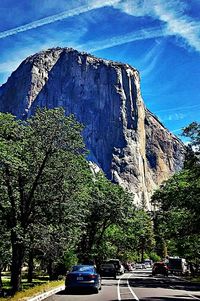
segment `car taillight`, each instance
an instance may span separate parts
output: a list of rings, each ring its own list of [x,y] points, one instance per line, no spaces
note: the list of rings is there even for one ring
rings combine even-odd
[[[87,276],[89,277],[87,278],[94,279],[96,278],[96,275],[94,274],[91,274]]]

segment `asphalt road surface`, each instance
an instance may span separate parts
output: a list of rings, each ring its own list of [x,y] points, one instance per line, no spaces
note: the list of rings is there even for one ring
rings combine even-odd
[[[76,292],[67,294],[63,291],[56,294],[46,299],[46,301],[126,301],[130,301],[134,300],[141,301],[178,301],[191,300],[189,301],[200,300],[200,285],[192,284],[174,276],[165,277],[161,276],[152,277],[151,270],[133,270],[135,271],[126,273],[121,276],[118,276],[117,280],[102,278],[102,290],[97,294],[90,292]]]

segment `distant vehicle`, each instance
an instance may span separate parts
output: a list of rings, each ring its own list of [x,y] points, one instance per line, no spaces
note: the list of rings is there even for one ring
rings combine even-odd
[[[109,259],[108,261],[107,259],[105,263],[109,263],[114,265],[116,270],[117,274],[121,274],[120,275],[124,273],[124,268],[120,260],[118,259]]]
[[[101,277],[113,277],[115,280],[117,275],[116,269],[114,265],[115,264],[108,263],[104,263],[106,264],[101,264],[99,271]]]
[[[144,263],[147,268],[152,266],[152,260],[150,259],[146,259],[145,258]]]
[[[187,260],[183,258],[173,257],[169,257],[166,263],[168,267],[169,272],[173,274],[181,275],[185,275],[189,273],[189,270],[188,265],[186,261]]]
[[[125,271],[133,271],[133,265],[132,267],[131,263],[125,263],[124,266]]]
[[[165,275],[163,276],[168,276],[168,269],[167,265],[163,262],[156,262],[153,264],[152,271],[152,275],[154,276],[158,274]]]
[[[144,263],[136,263],[135,266],[136,269],[146,269],[146,267]]]
[[[65,288],[66,292],[73,289],[74,290],[82,288],[85,289],[91,289],[95,292],[93,293],[98,293],[101,288],[101,279],[100,275],[96,272],[96,270],[93,265],[75,265],[77,266],[73,266],[71,271],[66,275],[65,284]]]
[[[120,273],[121,275],[124,274],[125,270],[124,266],[121,264],[120,267]]]
[[[138,263],[136,263],[135,266],[136,269],[142,269],[142,264]]]

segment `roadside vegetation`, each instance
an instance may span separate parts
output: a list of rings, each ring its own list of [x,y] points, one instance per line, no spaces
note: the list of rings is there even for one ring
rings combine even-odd
[[[163,184],[154,194],[152,198],[153,203],[157,209],[154,213],[154,230],[156,241],[156,251],[161,257],[168,255],[178,256],[186,258],[190,265],[192,274],[199,273],[200,253],[199,247],[200,243],[200,213],[199,215],[200,209],[200,123],[194,122],[183,130],[183,135],[191,140],[187,150],[184,167],[180,172],[176,174]]]
[[[37,284],[34,279],[45,275],[47,281],[53,281],[61,278],[71,266],[79,262],[88,263],[91,259],[98,264],[108,257],[119,258],[123,261],[140,261],[147,257],[157,261],[167,254],[182,255],[193,260],[199,260],[200,254],[197,247],[200,241],[199,230],[199,175],[199,125],[194,123],[184,131],[184,135],[190,137],[196,148],[195,153],[189,147],[184,169],[162,185],[160,189],[153,195],[153,201],[157,210],[151,214],[133,205],[133,196],[119,186],[110,182],[101,171],[95,174],[91,170],[86,159],[87,151],[81,135],[83,128],[73,116],[66,117],[63,109],[38,109],[34,115],[25,121],[17,120],[13,115],[0,113],[0,266],[0,291],[8,295],[14,295],[25,288],[25,282],[29,286]]]
[[[22,285],[22,289],[21,291],[16,293],[14,296],[10,297],[9,296],[9,301],[17,301],[22,300],[24,301],[34,297],[38,295],[54,289],[55,288],[64,284],[64,281],[62,280],[57,280],[59,281],[54,281],[48,282],[50,281],[44,281],[46,282],[42,284],[38,284],[31,287],[27,282],[27,286],[23,287]],[[4,297],[0,297],[0,301],[5,301],[5,299]]]

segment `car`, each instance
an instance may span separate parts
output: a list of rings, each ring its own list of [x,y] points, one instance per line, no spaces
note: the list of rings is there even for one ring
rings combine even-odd
[[[152,275],[154,276],[158,274],[165,275],[163,276],[168,276],[168,269],[167,265],[163,262],[156,262],[153,264],[152,271]]]
[[[94,293],[98,293],[101,288],[101,278],[99,273],[98,273],[93,265],[77,265],[73,266],[71,271],[67,273],[65,281],[65,291],[67,292],[71,290],[74,290],[82,288],[85,289],[90,289],[94,291]]]
[[[112,278],[116,279],[117,274],[114,264],[108,263],[103,263],[105,264],[101,264],[99,271],[101,277],[114,277]]]
[[[152,266],[152,260],[150,259],[146,259],[145,258],[144,263],[146,267],[147,268],[151,268]]]
[[[121,275],[122,274],[124,273],[124,268],[120,260],[118,259],[110,259],[105,262],[106,263],[113,264],[115,266],[116,272],[116,273]]]
[[[135,266],[136,269],[146,269],[146,267],[144,263],[136,263]]]
[[[124,263],[124,270],[127,271],[133,271],[133,267],[131,263]]]

